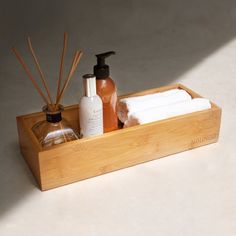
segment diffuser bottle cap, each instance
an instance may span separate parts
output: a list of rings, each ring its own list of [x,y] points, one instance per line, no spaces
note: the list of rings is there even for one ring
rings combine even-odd
[[[84,88],[85,96],[90,97],[92,97],[96,95],[96,77],[92,74],[86,74],[84,75],[83,76]]]
[[[61,113],[64,109],[65,108],[61,105],[59,105],[57,110],[53,111],[49,110],[47,105],[46,104],[43,108],[44,113],[45,111],[46,117],[47,122],[52,123],[56,123],[61,121],[62,119]]]
[[[94,74],[96,77],[96,79],[104,79],[108,77],[110,75],[109,70],[109,66],[105,64],[105,58],[110,56],[116,53],[114,51],[110,51],[105,53],[99,54],[96,55],[97,59],[97,65],[94,66]]]

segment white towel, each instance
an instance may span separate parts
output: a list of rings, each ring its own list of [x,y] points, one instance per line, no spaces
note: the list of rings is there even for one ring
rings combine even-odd
[[[142,96],[126,98],[122,99],[118,102],[117,111],[117,115],[120,121],[124,123],[132,113],[142,110],[151,108],[156,107],[163,106],[175,103],[184,101],[191,100],[191,96],[184,90],[180,89],[173,89],[166,91]]]
[[[169,118],[190,113],[207,109],[211,109],[211,104],[208,99],[200,98],[196,98],[191,100],[190,100],[173,104],[172,104],[165,106],[157,107],[140,111],[135,112],[130,115],[128,119],[128,120],[125,121],[124,127],[129,127],[140,124],[144,124]]]

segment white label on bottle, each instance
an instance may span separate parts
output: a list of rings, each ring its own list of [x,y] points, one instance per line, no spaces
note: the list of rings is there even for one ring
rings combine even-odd
[[[83,137],[85,137],[97,135],[103,134],[103,121],[102,116],[103,118],[103,113],[102,109],[92,109],[94,110],[90,110],[84,111],[84,112],[80,118],[81,120],[80,125],[81,123],[81,133]]]

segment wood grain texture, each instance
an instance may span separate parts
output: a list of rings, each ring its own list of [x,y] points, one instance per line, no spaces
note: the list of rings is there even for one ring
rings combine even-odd
[[[19,119],[18,126],[23,130],[22,123],[27,120],[26,128],[27,132],[21,133],[20,138],[20,143],[24,150],[22,153],[29,164],[39,183],[42,190],[46,190],[88,178],[131,166],[148,161],[211,143],[216,142],[219,134],[221,114],[221,109],[212,103],[212,108],[208,110],[197,112],[168,119],[151,123],[118,130],[95,137],[87,138],[82,139],[55,146],[46,150],[40,150],[34,144],[33,146],[25,145],[26,139],[31,139],[33,134],[31,130],[32,124],[42,118],[42,113],[28,115],[23,119]],[[179,84],[178,84],[126,95],[121,97],[144,95],[174,88],[182,88],[189,92],[192,97],[201,97],[198,94]],[[73,126],[78,128],[78,105],[66,107],[64,114],[69,120]],[[30,157],[31,153],[34,156]]]
[[[18,135],[19,142],[21,153],[38,183],[41,188],[41,182],[39,165],[38,154],[42,149],[38,142],[37,141],[34,135],[29,132],[28,133],[28,128],[27,124],[24,119],[24,117],[20,116],[22,117],[17,117],[17,121]]]

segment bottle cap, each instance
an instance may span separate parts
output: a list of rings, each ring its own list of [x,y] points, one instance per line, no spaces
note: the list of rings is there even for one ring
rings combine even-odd
[[[83,74],[83,78],[84,88],[85,96],[90,97],[92,97],[96,95],[96,79],[95,75],[91,74],[85,74],[84,76]]]
[[[110,75],[109,70],[109,66],[105,64],[105,58],[110,56],[116,53],[114,51],[110,51],[105,53],[99,54],[96,55],[97,59],[97,65],[94,66],[94,74],[96,77],[96,79],[104,79],[108,77]]]
[[[55,111],[53,111],[49,110],[47,105],[46,104],[43,108],[43,110],[46,114],[46,120],[51,123],[56,123],[61,121],[62,119],[61,113],[64,109],[65,108],[61,105],[59,105],[57,110]]]

